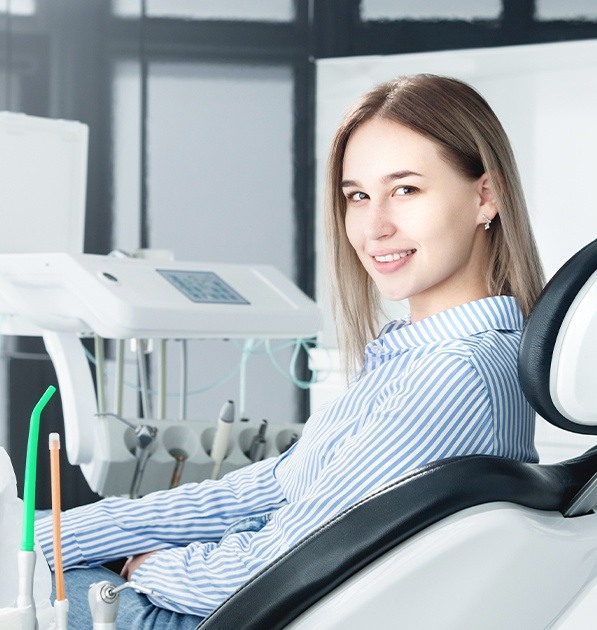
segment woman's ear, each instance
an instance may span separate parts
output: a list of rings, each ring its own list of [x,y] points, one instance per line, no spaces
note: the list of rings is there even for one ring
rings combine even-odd
[[[477,190],[479,197],[478,217],[477,218],[479,224],[485,223],[488,219],[493,220],[497,214],[497,202],[492,183],[487,173],[485,173],[477,180]]]

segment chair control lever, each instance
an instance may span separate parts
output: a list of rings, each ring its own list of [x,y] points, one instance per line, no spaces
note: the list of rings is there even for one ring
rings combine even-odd
[[[564,512],[564,517],[570,517],[579,516],[591,513],[597,508],[597,472],[593,476],[574,497]]]

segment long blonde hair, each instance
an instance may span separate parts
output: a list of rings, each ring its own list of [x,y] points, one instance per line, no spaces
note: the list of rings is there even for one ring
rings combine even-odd
[[[373,282],[363,267],[347,238],[345,228],[346,200],[341,189],[344,153],[349,139],[355,129],[371,118],[378,117],[399,123],[436,142],[444,158],[465,176],[475,179],[487,172],[495,195],[498,211],[489,231],[490,259],[486,274],[486,284],[489,295],[510,295],[515,297],[524,315],[528,315],[544,284],[543,270],[532,231],[517,166],[508,137],[492,109],[480,94],[470,86],[456,79],[426,74],[401,77],[373,88],[346,114],[333,139],[328,162],[326,189],[325,224],[332,289],[332,306],[345,367],[349,374],[359,370],[365,345],[377,334],[381,312],[381,298]]]

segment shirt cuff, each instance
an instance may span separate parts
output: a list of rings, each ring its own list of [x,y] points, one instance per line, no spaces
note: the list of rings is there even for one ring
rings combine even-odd
[[[35,523],[35,538],[39,545],[52,571],[55,571],[55,562],[53,542],[53,518],[50,516],[39,519]],[[67,527],[61,526],[61,542],[63,561],[65,568],[69,566],[83,565],[87,564],[80,549],[73,530]]]

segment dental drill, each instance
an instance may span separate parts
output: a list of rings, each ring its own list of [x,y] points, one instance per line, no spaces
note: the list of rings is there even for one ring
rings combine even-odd
[[[188,454],[185,450],[178,448],[172,448],[170,453],[176,461],[173,473],[169,487],[171,489],[177,487],[180,483],[185,463],[188,458]]]
[[[281,448],[280,451],[281,454],[287,451],[288,450],[298,441],[299,437],[297,433],[292,433],[288,442],[288,443]]]
[[[147,462],[152,453],[152,448],[158,432],[158,428],[148,425],[136,425],[119,415],[108,412],[96,414],[99,417],[112,417],[122,422],[134,431],[136,438],[136,443],[134,452],[136,463],[130,490],[129,494],[130,498],[138,498],[140,487]]]
[[[257,462],[262,460],[265,456],[266,440],[265,435],[267,430],[268,422],[264,419],[262,421],[257,433],[253,438],[250,445],[248,456],[251,462]]]
[[[90,585],[88,593],[88,599],[93,625],[93,630],[116,630],[116,617],[118,612],[119,600],[118,596],[114,591],[114,586],[107,581],[103,581]]]
[[[147,462],[152,452],[151,448],[158,433],[158,428],[147,425],[138,425],[135,431],[137,442],[134,453],[136,460],[136,464],[130,491],[130,498],[138,498],[141,483]]]
[[[127,582],[117,587],[107,581],[102,581],[90,585],[88,592],[88,599],[93,625],[93,630],[116,630],[116,621],[119,605],[119,595],[121,591],[127,588],[132,588],[136,591],[150,596],[153,592],[133,582]]]

